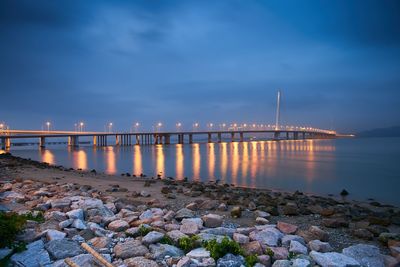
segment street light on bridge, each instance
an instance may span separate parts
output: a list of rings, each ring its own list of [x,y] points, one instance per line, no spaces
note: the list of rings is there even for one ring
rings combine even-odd
[[[164,125],[160,122],[158,122],[156,126],[156,131],[160,131],[162,126]]]
[[[48,121],[46,122],[47,130],[48,131],[50,131],[50,127],[51,123]]]
[[[84,122],[80,122],[79,124],[79,128],[80,132],[83,132],[84,126],[85,125]]]
[[[110,132],[111,134],[112,130],[113,124],[111,121],[109,124],[108,122],[107,128],[108,132]]]
[[[181,130],[182,125],[183,124],[179,122],[177,123],[176,124],[176,128],[178,132]]]
[[[198,130],[199,126],[199,122],[198,124],[197,122],[193,124],[193,131],[194,131]]]

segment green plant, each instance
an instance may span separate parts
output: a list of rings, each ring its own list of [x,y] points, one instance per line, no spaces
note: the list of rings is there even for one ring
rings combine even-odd
[[[139,229],[139,233],[141,236],[145,236],[146,235],[153,230],[152,229],[151,227],[147,227],[143,225],[140,225]]]
[[[266,248],[266,254],[272,258],[274,255],[274,251],[273,253],[272,249],[268,248]]]
[[[12,248],[15,242],[15,239],[16,235],[22,231],[25,225],[27,220],[25,215],[19,215],[16,213],[10,213],[0,212],[0,248],[7,247]]]
[[[173,241],[169,236],[166,235],[158,242],[164,244],[173,245],[174,242]]]
[[[258,258],[257,255],[253,255],[255,254],[251,255],[245,257],[246,267],[252,267],[258,262]]]
[[[188,237],[183,237],[178,240],[178,244],[179,248],[180,248],[186,253],[187,253],[193,249],[199,247],[198,243],[199,237],[195,235],[196,236]]]
[[[42,212],[40,211],[36,211],[35,213],[37,214],[30,213],[24,214],[25,218],[28,220],[35,221],[39,223],[43,223],[45,220],[45,219]]]
[[[289,252],[288,256],[288,260],[294,259],[297,255],[297,254],[293,252]]]
[[[230,253],[236,255],[243,255],[243,251],[238,243],[232,240],[227,237],[224,237],[219,244],[214,238],[213,240],[207,241],[204,243],[204,247],[210,252],[211,257],[217,260],[222,257],[228,253]]]

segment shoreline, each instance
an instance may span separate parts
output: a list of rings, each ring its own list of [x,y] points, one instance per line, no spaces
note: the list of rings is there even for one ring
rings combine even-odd
[[[195,217],[202,218],[210,213],[223,218],[223,226],[237,228],[248,228],[272,224],[286,223],[297,226],[295,233],[305,239],[310,237],[310,228],[314,226],[319,227],[329,238],[329,243],[334,251],[340,252],[344,248],[357,244],[368,244],[376,246],[382,253],[387,255],[391,253],[387,242],[380,242],[381,235],[389,232],[400,237],[400,208],[390,205],[372,205],[367,202],[352,200],[348,201],[312,194],[265,189],[255,189],[189,181],[180,181],[169,179],[157,179],[110,175],[89,171],[72,170],[59,166],[54,166],[36,161],[15,157],[9,154],[1,154],[0,159],[0,193],[10,192],[10,188],[30,199],[20,185],[28,182],[43,190],[55,187],[60,191],[60,195],[53,195],[49,197],[38,197],[28,201],[29,205],[52,198],[68,196],[70,192],[63,192],[62,187],[66,185],[72,185],[74,194],[87,196],[87,192],[93,192],[88,196],[104,199],[114,199],[114,203],[119,203],[134,211],[139,207],[144,206],[148,208],[159,208],[177,213],[182,209],[191,207]],[[0,203],[9,209],[16,211],[26,210],[27,206],[23,203],[5,200],[3,195]],[[239,207],[242,215],[238,218],[232,217],[232,211],[235,207]],[[111,253],[112,259],[116,261],[122,260]],[[259,213],[268,215],[260,218]],[[5,191],[4,186],[8,185],[9,189]],[[129,222],[131,226],[137,222]],[[167,233],[166,229],[162,230]]]

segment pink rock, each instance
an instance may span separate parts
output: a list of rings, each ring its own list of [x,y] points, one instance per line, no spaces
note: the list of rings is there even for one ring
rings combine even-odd
[[[298,229],[299,228],[295,225],[279,221],[278,220],[277,227],[277,228],[282,232],[286,234],[294,234]]]

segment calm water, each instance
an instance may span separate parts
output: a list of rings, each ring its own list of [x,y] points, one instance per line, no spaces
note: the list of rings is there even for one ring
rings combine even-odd
[[[371,198],[387,203],[400,205],[400,138],[370,138],[368,139],[354,139],[291,141],[257,141],[226,143],[203,143],[199,144],[117,147],[94,148],[89,146],[71,150],[61,147],[53,147],[43,150],[38,150],[28,147],[15,149],[11,151],[15,155],[64,166],[89,170],[94,169],[111,174],[129,173],[138,175],[143,173],[149,176],[155,176],[159,174],[163,177],[171,176],[180,179],[187,177],[194,180],[203,181],[220,179],[224,183],[230,183],[241,186],[263,188],[270,188],[286,190],[297,190],[322,194],[337,194],[344,188],[349,191],[353,198],[363,200]]]

